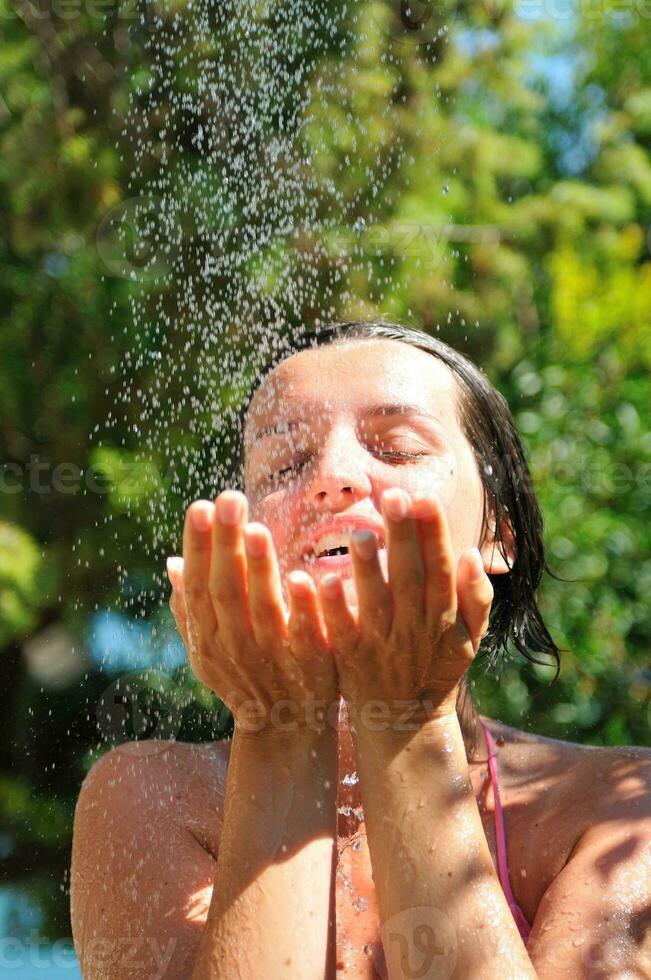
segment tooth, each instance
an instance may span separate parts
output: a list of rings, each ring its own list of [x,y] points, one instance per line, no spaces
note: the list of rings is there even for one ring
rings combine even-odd
[[[325,552],[341,548],[345,548],[349,551],[351,531],[343,532],[330,532],[321,536],[315,544],[312,551],[305,556],[314,559],[322,556]],[[378,548],[384,549],[384,542],[378,535]]]
[[[325,555],[331,551],[337,550],[341,553],[347,554],[349,550],[347,546],[341,546],[336,549],[326,549],[320,550],[317,557],[321,557],[321,556]]]
[[[319,553],[343,547],[349,548],[350,533],[338,533],[332,532],[323,535],[318,541],[317,548],[318,546]]]

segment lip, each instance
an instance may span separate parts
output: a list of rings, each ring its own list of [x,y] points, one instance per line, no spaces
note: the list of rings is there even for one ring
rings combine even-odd
[[[315,581],[319,581],[324,576],[329,573],[337,573],[342,580],[352,579],[354,577],[352,559],[350,553],[344,555],[324,556],[320,558],[304,557],[302,561],[305,568]],[[385,552],[383,543],[378,541],[379,547],[378,553],[381,565],[385,569]]]
[[[326,574],[330,572],[336,572],[346,577],[349,572],[352,576],[352,560],[349,554],[341,555],[323,556],[319,558],[315,558],[305,557],[302,559],[307,568],[313,573]]]
[[[321,524],[302,540],[299,549],[299,558],[310,567],[333,571],[350,566],[351,562],[350,555],[335,555],[316,558],[316,553],[320,541],[325,535],[333,533],[343,535],[349,535],[358,530],[369,530],[375,533],[378,539],[378,546],[383,548],[385,532],[383,523],[369,518],[348,516]]]

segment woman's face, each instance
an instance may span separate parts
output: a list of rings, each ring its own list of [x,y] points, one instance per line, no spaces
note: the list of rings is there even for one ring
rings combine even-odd
[[[453,375],[439,359],[406,344],[390,340],[362,340],[303,351],[282,362],[265,381],[252,400],[245,424],[245,484],[251,519],[265,522],[272,534],[283,575],[294,569],[306,569],[317,580],[332,570],[340,574],[353,598],[352,568],[347,549],[352,529],[373,528],[383,544],[382,493],[390,487],[400,487],[416,498],[435,492],[445,508],[455,555],[479,543],[483,510],[483,489],[473,453],[457,421],[457,393]],[[483,550],[487,571],[508,571],[499,554],[487,543]]]

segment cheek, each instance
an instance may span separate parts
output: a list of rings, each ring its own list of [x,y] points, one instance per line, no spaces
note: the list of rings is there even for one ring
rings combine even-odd
[[[422,498],[434,492],[440,499],[446,509],[450,508],[458,496],[459,468],[454,451],[450,449],[447,453],[436,456],[416,465],[406,465],[396,469],[392,472],[391,477],[382,488],[393,486],[398,486],[405,490],[414,498]]]
[[[462,456],[460,461],[455,452],[451,451],[423,464],[396,471],[375,483],[379,499],[383,490],[396,485],[404,489],[415,499],[425,497],[434,492],[442,503],[447,522],[452,550],[457,559],[466,548],[478,544],[481,524],[481,512],[482,500],[479,480],[468,461]],[[386,578],[386,556],[382,552],[381,559]]]
[[[453,547],[458,556],[467,547],[478,545],[482,523],[484,498],[482,485],[474,458],[469,452],[462,451],[459,455],[456,482],[454,492],[446,506],[451,539]]]
[[[270,530],[277,551],[280,557],[291,542],[295,539],[301,523],[301,494],[294,490],[283,489],[251,502],[250,520],[263,522]]]

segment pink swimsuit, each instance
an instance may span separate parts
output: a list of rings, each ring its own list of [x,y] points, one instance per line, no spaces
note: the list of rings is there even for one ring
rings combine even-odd
[[[490,732],[485,724],[481,722],[488,748],[488,767],[493,789],[495,804],[494,818],[495,822],[498,869],[499,878],[508,904],[521,936],[526,946],[532,928],[514,898],[510,883],[507,854],[503,810],[499,790],[499,780],[496,761],[496,754],[494,741]]]

